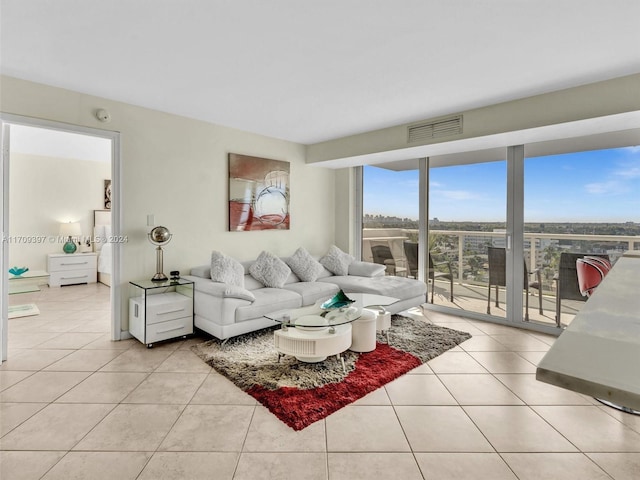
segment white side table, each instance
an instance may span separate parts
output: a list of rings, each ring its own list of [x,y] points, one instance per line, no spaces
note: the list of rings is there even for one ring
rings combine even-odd
[[[369,352],[375,350],[376,346],[376,312],[365,308],[362,311],[361,317],[352,322],[352,341],[350,350],[357,352]]]
[[[178,279],[157,282],[146,280],[131,281],[131,295],[129,299],[129,330],[132,335],[150,348],[157,342],[185,336],[193,333],[194,289],[194,282],[184,279]]]
[[[365,308],[376,313],[376,330],[386,334],[387,339],[387,343],[389,343],[389,329],[391,325],[391,313],[384,307],[392,305],[400,300],[398,298],[385,296],[374,294],[352,293],[347,293],[348,297],[356,301],[355,305],[361,308]]]

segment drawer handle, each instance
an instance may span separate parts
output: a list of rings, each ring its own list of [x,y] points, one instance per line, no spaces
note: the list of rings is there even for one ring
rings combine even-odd
[[[158,315],[160,315],[172,313],[184,311],[186,309],[183,307],[181,308],[176,309],[172,310],[169,310],[161,312],[157,312]]]
[[[86,261],[83,262],[67,263],[61,263],[62,266],[73,265],[84,265],[89,263]]]
[[[61,280],[77,279],[82,278],[86,278],[89,276],[87,275],[81,275],[83,276],[66,277],[61,277]]]
[[[182,330],[186,327],[184,326],[179,326],[181,327],[177,327],[169,329],[164,330],[160,330],[156,333],[161,334],[166,333],[179,330]]]

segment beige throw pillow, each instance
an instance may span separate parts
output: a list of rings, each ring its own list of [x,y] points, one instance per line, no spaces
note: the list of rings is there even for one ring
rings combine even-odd
[[[249,271],[251,276],[266,286],[274,288],[282,288],[284,285],[291,271],[287,264],[277,257],[269,252],[263,251],[258,257],[255,263],[250,266]]]
[[[286,262],[291,269],[299,278],[302,282],[315,282],[323,270],[323,266],[315,259],[311,256],[307,250],[302,247],[299,247],[293,256],[289,257]]]
[[[336,275],[341,276],[348,275],[349,265],[356,260],[354,257],[344,252],[334,245],[332,245],[326,255],[320,259],[320,262],[323,266]]]
[[[238,286],[244,288],[244,267],[236,260],[218,251],[213,251],[211,255],[211,279],[215,282],[219,282]]]

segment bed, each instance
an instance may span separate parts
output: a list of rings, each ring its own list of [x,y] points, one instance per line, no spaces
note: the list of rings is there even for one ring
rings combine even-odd
[[[112,237],[111,224],[111,210],[94,210],[93,248],[97,255],[98,282],[111,286],[112,251],[112,244],[110,241]]]

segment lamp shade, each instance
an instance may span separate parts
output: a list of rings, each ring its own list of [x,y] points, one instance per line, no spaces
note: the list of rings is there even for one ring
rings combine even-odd
[[[79,222],[70,222],[66,223],[61,223],[60,226],[59,234],[66,237],[71,236],[78,236],[82,234],[80,224]]]

